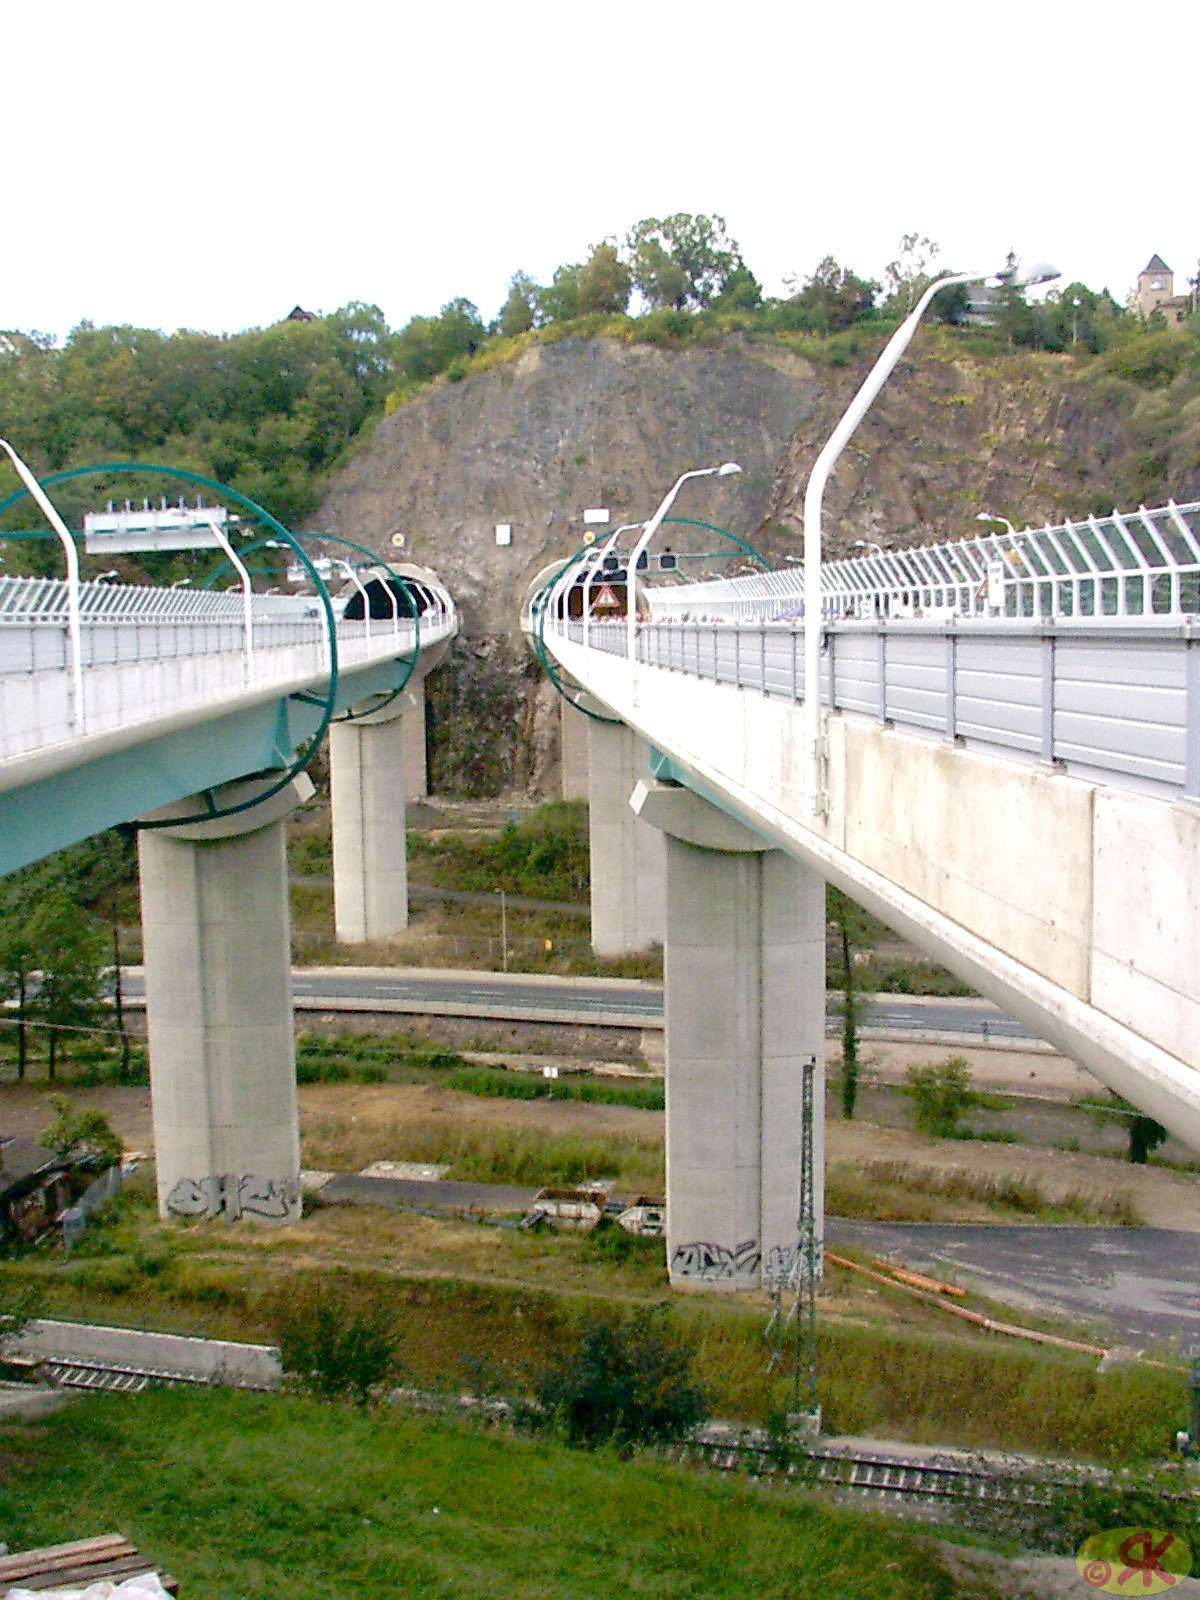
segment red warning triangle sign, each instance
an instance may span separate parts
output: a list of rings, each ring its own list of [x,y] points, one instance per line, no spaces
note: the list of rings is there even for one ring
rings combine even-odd
[[[612,588],[607,584],[602,586],[593,599],[592,610],[619,609],[620,603]]]

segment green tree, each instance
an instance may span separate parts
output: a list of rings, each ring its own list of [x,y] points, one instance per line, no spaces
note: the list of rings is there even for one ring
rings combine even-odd
[[[384,1305],[347,1294],[344,1286],[332,1281],[291,1294],[282,1302],[274,1323],[283,1373],[294,1387],[325,1400],[350,1400],[364,1409],[396,1381],[398,1337],[394,1320]]]
[[[24,1079],[29,1057],[29,1028],[36,985],[34,975],[38,967],[37,936],[35,926],[37,891],[33,875],[26,871],[0,878],[0,999],[16,1002],[17,1078]]]
[[[640,1446],[684,1438],[708,1415],[703,1392],[691,1374],[692,1353],[671,1332],[667,1307],[641,1307],[629,1317],[606,1316],[591,1320],[582,1328],[574,1344],[561,1351],[536,1387],[543,1424],[560,1429],[569,1445],[591,1449],[609,1441],[625,1454]]]
[[[632,272],[628,265],[622,261],[613,240],[606,240],[594,246],[588,259],[578,271],[577,312],[581,315],[596,313],[620,314],[627,310],[632,289]]]
[[[822,335],[828,335],[871,316],[875,308],[875,298],[881,288],[875,281],[861,279],[851,269],[842,266],[831,256],[825,256],[791,302],[800,314],[802,325]]]
[[[81,1108],[61,1096],[54,1096],[50,1103],[55,1115],[53,1122],[39,1135],[39,1143],[62,1158],[71,1155],[104,1167],[110,1167],[119,1163],[123,1152],[122,1140],[111,1127],[106,1116],[96,1109]]]
[[[978,1099],[970,1087],[969,1064],[964,1056],[951,1056],[942,1066],[910,1067],[906,1073],[907,1091],[914,1100],[916,1125],[920,1131],[932,1137],[954,1137],[958,1134],[961,1114]]]
[[[840,890],[829,884],[827,888],[827,920],[833,924],[840,943],[842,992],[842,1054],[841,1087],[842,1116],[847,1120],[852,1119],[856,1105],[858,1081],[858,1049],[857,994],[854,973],[854,948],[870,944],[870,922],[864,910]]]
[[[532,329],[536,320],[536,302],[539,289],[530,276],[522,271],[517,271],[510,281],[508,296],[499,314],[497,328],[501,336],[508,338],[517,336]]]
[[[727,279],[721,293],[712,303],[714,309],[747,312],[756,311],[762,304],[762,294],[761,285],[748,267],[743,266],[734,270]]]
[[[650,306],[700,310],[720,298],[735,275],[746,270],[738,243],[729,236],[724,218],[700,214],[679,213],[663,218],[645,218],[633,227],[627,238],[633,281]]]
[[[486,329],[474,304],[461,296],[445,304],[436,318],[415,316],[398,335],[395,344],[395,362],[397,373],[413,381],[427,379],[445,370],[454,360],[471,355],[486,339]]]
[[[581,270],[580,264],[564,264],[556,269],[551,284],[539,289],[536,298],[537,321],[542,324],[568,321],[579,315],[579,278]]]
[[[40,952],[42,979],[32,1010],[47,1032],[47,1076],[54,1082],[57,1066],[66,1055],[69,1041],[79,1032],[97,1027],[102,1011],[102,971],[105,955],[104,938],[95,923],[59,885],[50,885],[38,909],[33,927]]]
[[[120,1077],[125,1080],[131,1077],[131,1044],[124,1003],[122,932],[123,918],[137,919],[137,855],[135,830],[130,826],[123,826],[92,837],[74,848],[69,854],[73,859],[77,891],[81,902],[98,916],[107,928],[111,958],[114,1019],[121,1042]]]
[[[885,311],[904,317],[912,311],[917,301],[938,273],[934,264],[940,252],[940,246],[930,238],[914,231],[902,235],[897,256],[884,267]]]

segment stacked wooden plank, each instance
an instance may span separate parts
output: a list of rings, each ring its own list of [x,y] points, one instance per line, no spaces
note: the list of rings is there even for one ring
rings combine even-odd
[[[155,1564],[139,1554],[135,1546],[120,1533],[111,1534],[0,1556],[0,1597],[13,1588],[30,1590],[63,1589],[85,1589],[88,1585],[104,1580],[117,1584],[130,1577],[147,1575],[156,1572]],[[159,1573],[159,1580],[169,1593],[177,1595],[178,1585],[170,1576]]]

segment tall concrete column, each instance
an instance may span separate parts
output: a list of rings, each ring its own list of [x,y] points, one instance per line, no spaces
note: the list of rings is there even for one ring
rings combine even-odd
[[[404,771],[405,721],[411,713],[394,704],[377,714],[331,725],[329,735],[335,930],[339,943],[355,943],[385,938],[408,925]]]
[[[558,696],[560,722],[560,780],[561,798],[565,800],[587,799],[589,783],[589,729],[593,721],[579,710],[563,695]]]
[[[648,777],[648,746],[627,726],[590,720],[589,725],[589,772],[588,776],[592,946],[598,956],[616,956],[644,950],[664,939],[666,923],[666,860],[663,836],[634,814],[628,803],[638,781]]]
[[[665,955],[667,1205],[667,1248],[671,1282],[750,1290],[787,1276],[797,1263],[804,1064],[815,1060],[813,1116],[814,1198],[819,1251],[823,1213],[823,1077],[825,964],[824,880],[686,789],[641,784],[632,803],[642,817],[665,831],[667,855],[667,925]]]
[[[425,675],[414,681],[404,697],[404,708],[402,716],[402,767],[404,778],[405,799],[424,799],[428,793],[428,773],[427,764]]]
[[[159,1214],[294,1221],[300,1217],[299,1140],[295,1077],[285,816],[313,792],[305,776],[268,801],[234,816],[139,833],[139,868]],[[228,786],[214,796],[218,809],[241,802],[268,785],[253,782]],[[154,819],[192,816],[206,807],[196,798],[160,812]]]

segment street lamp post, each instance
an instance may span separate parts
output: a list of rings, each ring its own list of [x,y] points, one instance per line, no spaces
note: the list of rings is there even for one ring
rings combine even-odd
[[[364,609],[365,637],[368,643],[371,637],[370,624],[370,599],[367,591],[350,562],[339,558],[332,558],[332,565],[341,569],[353,585],[363,597]]]
[[[1059,276],[1058,270],[1040,263],[1023,272],[977,272],[945,276],[929,286],[905,321],[897,328],[820,453],[810,475],[804,500],[805,614],[805,729],[807,768],[806,791],[810,813],[823,817],[828,801],[821,782],[821,719],[819,678],[820,666],[822,606],[821,583],[821,509],[826,482],[842,451],[910,343],[923,316],[935,296],[945,288],[995,278],[1023,286],[1046,282]]]
[[[980,511],[975,518],[978,522],[986,522],[1002,524],[1013,538],[1017,538],[1017,530],[1011,521],[1006,517],[985,511]]]
[[[626,583],[627,623],[627,655],[630,662],[634,662],[636,645],[636,572],[638,560],[660,527],[684,483],[691,479],[710,476],[724,477],[741,474],[742,469],[737,463],[727,462],[719,466],[693,470],[683,473],[668,492],[644,528],[641,536],[630,555]]]
[[[23,484],[50,524],[59,540],[65,555],[68,591],[68,629],[74,700],[74,724],[81,729],[84,719],[84,706],[81,643],[80,583],[78,554],[74,539],[33,473],[6,440],[0,438],[0,448],[7,454]]]

